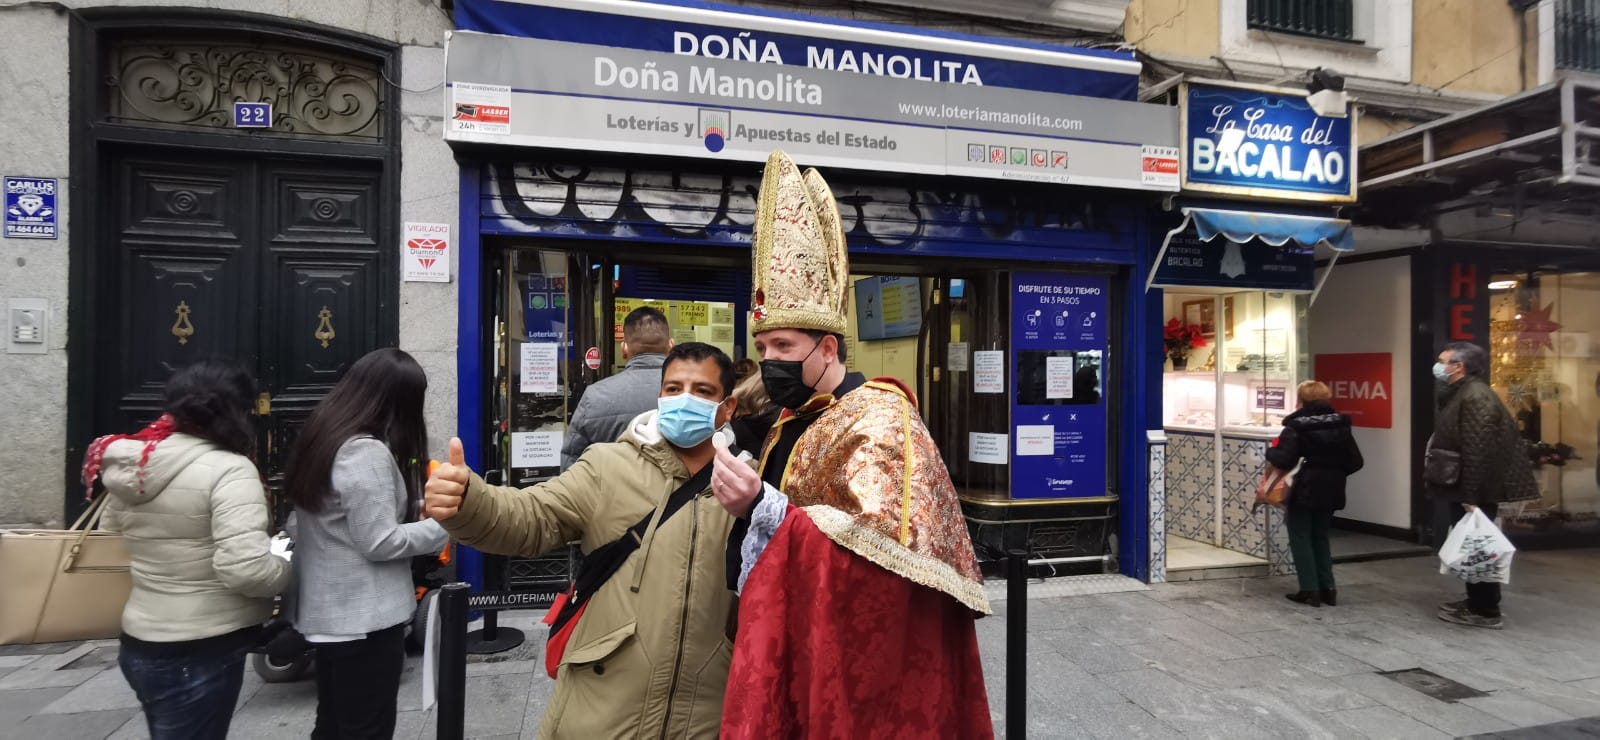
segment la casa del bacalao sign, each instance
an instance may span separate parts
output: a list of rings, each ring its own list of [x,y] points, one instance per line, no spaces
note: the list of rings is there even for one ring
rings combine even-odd
[[[1183,190],[1271,199],[1328,202],[1354,202],[1356,194],[1355,114],[1348,104],[1345,118],[1318,115],[1307,101],[1305,92],[1269,88],[1189,82],[1182,91],[1183,170],[1182,185]]]

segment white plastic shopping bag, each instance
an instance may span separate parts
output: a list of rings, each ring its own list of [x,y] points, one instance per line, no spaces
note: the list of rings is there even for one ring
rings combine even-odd
[[[1511,564],[1516,549],[1494,523],[1479,509],[1474,509],[1471,514],[1463,518],[1452,528],[1446,541],[1438,554],[1441,561],[1440,573],[1453,575],[1469,583],[1483,583],[1488,582],[1509,583]]]

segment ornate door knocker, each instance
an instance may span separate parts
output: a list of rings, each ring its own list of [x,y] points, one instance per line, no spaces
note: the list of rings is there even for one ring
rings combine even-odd
[[[332,313],[325,305],[319,312],[318,315],[320,322],[314,334],[314,338],[321,341],[321,346],[325,349],[329,348],[331,340],[335,338],[336,334],[331,323]]]
[[[191,310],[184,301],[180,301],[175,310],[177,318],[170,331],[177,338],[180,345],[187,345],[188,339],[196,331],[189,318]]]

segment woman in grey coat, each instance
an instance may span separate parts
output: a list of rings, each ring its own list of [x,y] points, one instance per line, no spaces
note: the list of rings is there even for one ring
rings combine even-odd
[[[395,348],[375,350],[357,361],[308,419],[290,462],[285,488],[296,506],[291,531],[296,543],[297,594],[296,627],[317,649],[318,710],[313,738],[392,738],[398,689],[404,661],[404,630],[416,607],[409,559],[443,549],[449,538],[437,522],[417,519],[425,472],[426,433],[422,414],[427,377],[412,356]]]

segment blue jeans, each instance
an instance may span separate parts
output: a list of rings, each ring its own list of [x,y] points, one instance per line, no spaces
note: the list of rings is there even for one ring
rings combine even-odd
[[[246,648],[237,648],[205,656],[160,657],[131,654],[126,648],[119,653],[119,664],[123,674],[142,705],[152,740],[223,740],[227,737],[235,706],[242,687]]]

